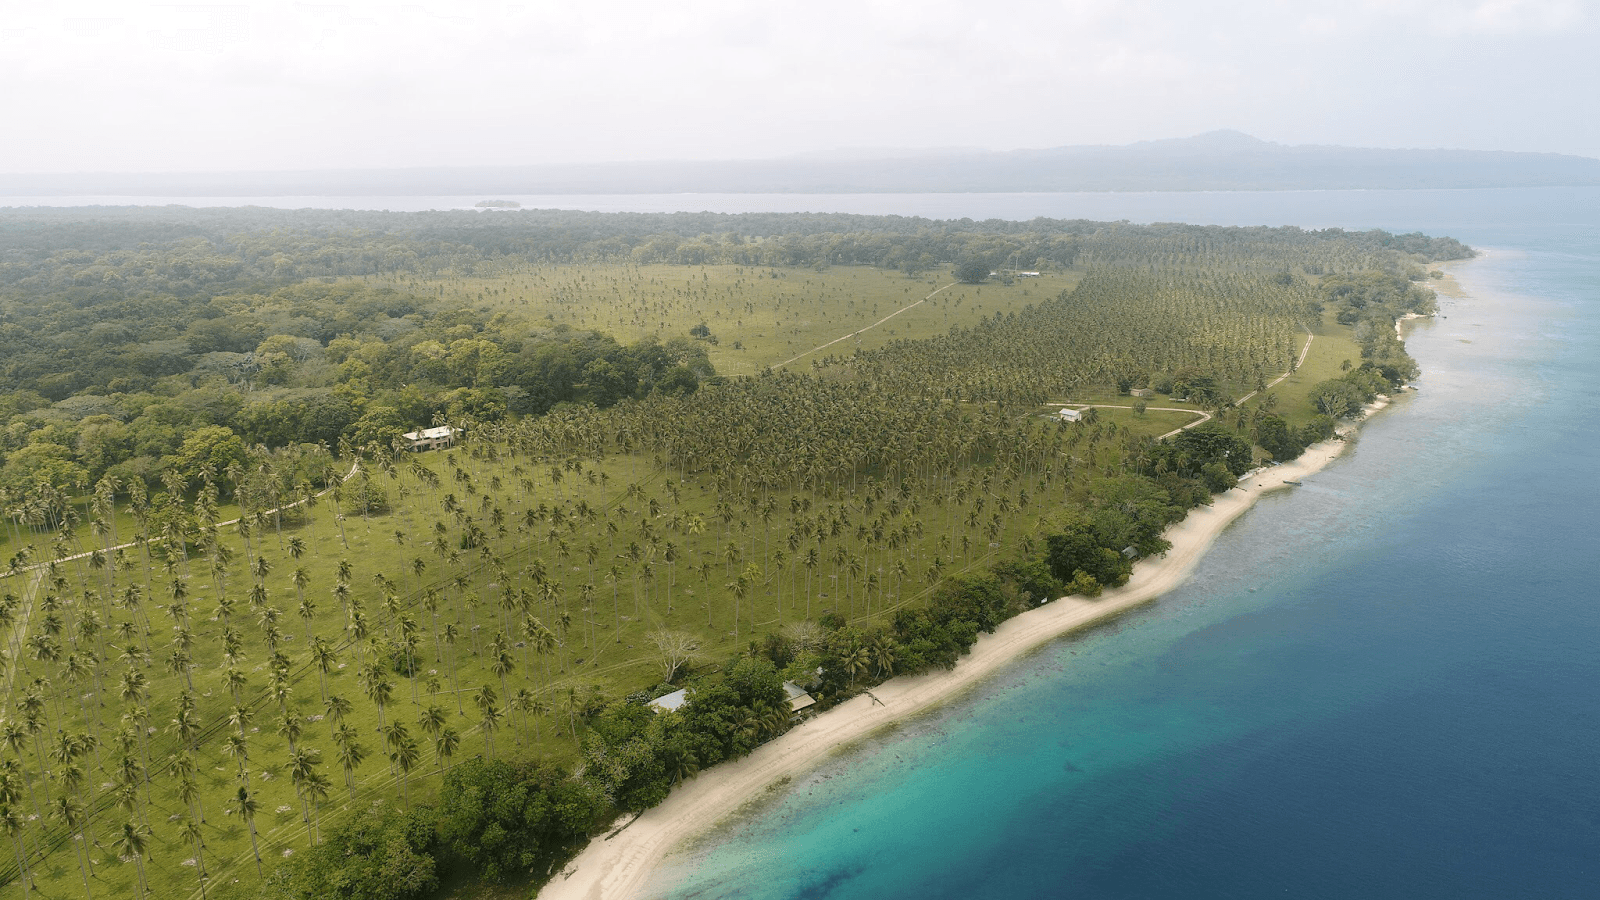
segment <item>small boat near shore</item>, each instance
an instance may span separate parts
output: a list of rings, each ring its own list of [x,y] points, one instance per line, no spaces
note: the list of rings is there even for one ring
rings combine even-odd
[[[1294,480],[1286,479],[1282,481],[1285,484],[1299,486],[1303,483],[1299,480]]]

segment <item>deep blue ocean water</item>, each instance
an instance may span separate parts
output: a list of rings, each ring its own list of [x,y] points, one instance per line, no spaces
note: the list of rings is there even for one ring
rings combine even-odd
[[[1442,299],[1442,317],[1413,326],[1408,343],[1425,370],[1418,389],[1366,424],[1353,449],[1302,488],[1269,496],[1224,535],[1187,586],[1110,625],[1048,645],[958,702],[870,740],[778,790],[659,873],[654,894],[674,898],[1585,898],[1600,897],[1600,376],[1600,190],[1132,195],[1119,218],[1412,229],[1456,236],[1490,253],[1459,268],[1465,296]]]

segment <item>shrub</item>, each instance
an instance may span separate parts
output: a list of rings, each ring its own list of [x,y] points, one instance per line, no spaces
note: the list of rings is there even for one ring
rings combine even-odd
[[[438,887],[437,866],[433,851],[433,811],[425,806],[406,812],[377,803],[372,810],[329,832],[324,842],[294,855],[264,882],[258,896],[265,900],[323,900],[328,897],[343,900],[411,900],[425,896]]]

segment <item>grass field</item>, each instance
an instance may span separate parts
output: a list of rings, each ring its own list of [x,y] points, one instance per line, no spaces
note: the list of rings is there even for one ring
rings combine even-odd
[[[856,266],[837,266],[821,270],[724,266],[532,266],[510,269],[501,276],[394,281],[393,286],[574,328],[600,330],[627,342],[653,335],[663,339],[683,335],[696,323],[705,322],[717,339],[710,356],[720,374],[751,374],[871,326],[900,309],[906,310],[883,324],[833,345],[827,352],[845,354],[896,340],[926,337],[1050,298],[1078,283],[1079,272],[1045,272],[1041,277],[1017,279],[1013,284],[961,285],[943,271],[909,277],[898,271]]]
[[[1357,367],[1362,361],[1360,346],[1353,340],[1350,328],[1336,323],[1333,310],[1328,310],[1314,332],[1315,337],[1303,363],[1289,376],[1261,396],[1253,399],[1252,406],[1266,401],[1268,396],[1276,396],[1275,411],[1293,427],[1303,426],[1318,414],[1308,398],[1312,388],[1319,382],[1340,377],[1345,372],[1344,363]]]

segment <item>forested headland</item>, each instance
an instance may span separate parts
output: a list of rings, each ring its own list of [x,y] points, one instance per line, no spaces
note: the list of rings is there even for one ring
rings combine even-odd
[[[530,210],[407,214],[319,211],[80,208],[0,211],[0,559],[0,816],[14,852],[0,879],[41,896],[423,897],[476,878],[535,885],[620,814],[653,806],[676,784],[791,727],[784,680],[806,687],[824,708],[885,677],[952,665],[981,632],[1047,598],[1120,584],[1137,558],[1163,551],[1162,530],[1259,463],[1293,457],[1362,404],[1417,375],[1393,327],[1398,316],[1431,311],[1427,262],[1471,255],[1459,242],[1420,235],[1041,220],[971,222],[838,215],[598,214]],[[408,453],[402,433],[440,423],[462,429],[451,450]],[[657,714],[646,701],[679,686],[691,690],[683,709]]]

